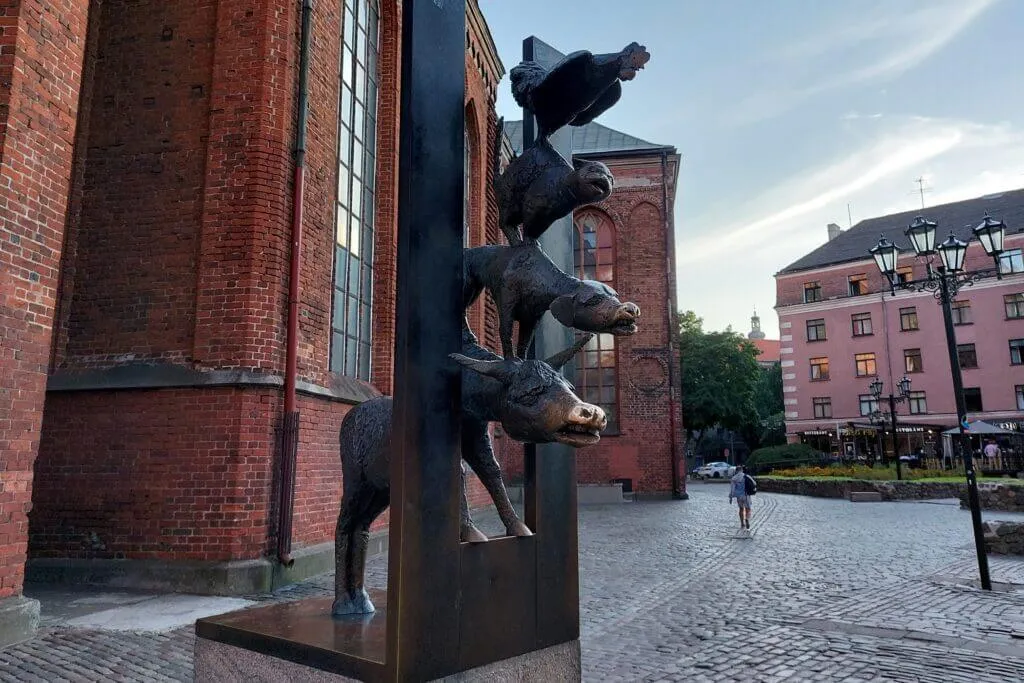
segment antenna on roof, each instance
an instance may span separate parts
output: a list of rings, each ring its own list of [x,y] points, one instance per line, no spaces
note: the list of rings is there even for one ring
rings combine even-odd
[[[847,203],[848,215],[848,228],[852,228],[852,219],[851,206],[849,202]]]
[[[921,202],[921,209],[923,210],[925,207],[924,193],[932,191],[930,187],[925,187],[925,178],[922,176],[913,181],[918,184],[918,188],[917,192],[919,193]]]

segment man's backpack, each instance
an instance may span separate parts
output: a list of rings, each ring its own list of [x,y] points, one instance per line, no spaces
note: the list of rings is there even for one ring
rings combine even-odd
[[[750,496],[756,495],[757,491],[757,484],[753,477],[749,475],[745,475],[744,487],[745,485],[745,495]]]

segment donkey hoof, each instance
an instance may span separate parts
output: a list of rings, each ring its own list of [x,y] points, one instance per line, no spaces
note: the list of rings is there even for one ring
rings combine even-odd
[[[508,536],[525,537],[533,536],[533,533],[522,521],[517,521],[506,529]]]
[[[475,543],[484,543],[488,541],[488,537],[473,525],[469,524],[470,525],[463,526],[460,533],[460,539],[462,542]]]
[[[335,599],[332,605],[332,616],[340,616],[362,614],[371,614],[375,612],[375,608],[370,599],[368,594],[365,589],[361,589],[353,594],[346,595],[345,599]]]

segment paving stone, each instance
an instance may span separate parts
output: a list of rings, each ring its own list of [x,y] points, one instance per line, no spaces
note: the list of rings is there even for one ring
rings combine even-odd
[[[753,539],[734,538],[733,513],[720,487],[694,485],[689,501],[580,508],[581,635],[585,681],[852,680],[974,682],[1024,680],[1024,562],[990,557],[993,580],[1001,591],[978,591],[968,513],[951,504],[883,503],[861,506],[842,501],[759,493],[754,503]],[[45,628],[33,639],[0,652],[0,681],[191,681],[194,635],[188,627],[165,633],[114,632],[76,628]],[[244,596],[261,604],[330,595],[334,577],[326,574],[272,594]],[[368,564],[367,581],[370,586],[386,586],[387,557],[379,555]],[[479,526],[494,525],[496,520],[483,516]]]

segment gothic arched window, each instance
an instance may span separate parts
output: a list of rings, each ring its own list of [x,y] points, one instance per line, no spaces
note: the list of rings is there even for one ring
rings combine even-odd
[[[607,414],[610,431],[618,431],[617,375],[616,364],[615,337],[610,334],[596,334],[577,356],[575,383],[581,399],[600,406]],[[614,232],[610,220],[599,214],[589,212],[576,219],[574,234],[574,263],[577,277],[586,280],[596,280],[614,287]]]
[[[367,381],[370,377],[374,214],[375,198],[376,125],[378,82],[379,18],[377,0],[345,0],[341,29],[342,33],[338,138],[338,176],[336,210],[336,234],[330,370]]]

